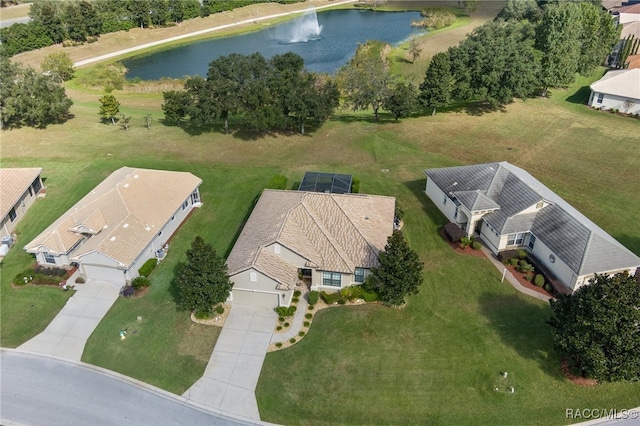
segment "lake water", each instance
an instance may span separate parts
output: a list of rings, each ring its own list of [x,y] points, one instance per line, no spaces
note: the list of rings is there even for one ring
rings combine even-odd
[[[179,78],[192,75],[206,76],[209,63],[220,56],[236,53],[248,55],[257,52],[268,58],[291,51],[303,57],[307,69],[316,72],[333,73],[343,65],[353,56],[358,44],[370,40],[379,40],[394,45],[404,42],[419,31],[410,25],[413,20],[420,20],[419,12],[375,12],[363,10],[334,10],[317,13],[317,24],[314,13],[310,16],[305,16],[258,31],[234,36],[205,40],[162,50],[146,55],[134,57],[123,62],[128,69],[127,78],[140,78],[144,80],[153,80],[165,77]],[[319,27],[320,35],[315,34]]]

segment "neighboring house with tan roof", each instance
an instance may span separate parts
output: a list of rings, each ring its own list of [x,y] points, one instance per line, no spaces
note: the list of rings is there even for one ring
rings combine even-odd
[[[427,177],[425,192],[446,218],[464,230],[468,236],[476,235],[496,254],[503,250],[516,249],[525,249],[545,268],[553,275],[551,282],[560,286],[559,290],[565,292],[575,291],[597,274],[610,274],[626,271],[633,275],[640,266],[640,258],[625,247],[526,171],[506,162],[494,163],[424,170]]]
[[[640,114],[640,69],[630,69],[609,71],[599,80],[590,85],[591,93],[588,103],[590,107],[607,110],[615,109],[621,112],[631,114]]]
[[[625,64],[627,69],[639,69],[640,67],[640,54],[636,54],[638,55],[631,55],[626,58],[626,64]]]
[[[45,266],[68,267],[75,263],[87,279],[111,282],[121,285],[138,276],[138,269],[150,258],[163,258],[168,248],[167,242],[193,208],[201,206],[199,190],[201,179],[190,173],[124,167],[115,171],[32,241],[23,248],[28,252],[35,254],[38,264]]]
[[[338,194],[297,191],[265,190],[261,196],[227,259],[228,272],[233,283],[232,303],[272,307],[289,306],[295,286],[299,283],[299,274],[311,279],[311,290],[334,291],[355,284],[363,283],[371,268],[377,266],[379,251],[383,250],[394,228],[395,198],[384,196],[356,194]]]
[[[627,24],[627,23],[640,21],[640,3],[634,3],[623,3],[621,6],[610,9],[610,13],[616,17],[619,24]]]
[[[3,235],[11,235],[14,231],[17,224],[36,199],[38,195],[43,188],[43,183],[41,178],[42,168],[2,168],[0,171],[0,215],[1,219],[0,226]]]

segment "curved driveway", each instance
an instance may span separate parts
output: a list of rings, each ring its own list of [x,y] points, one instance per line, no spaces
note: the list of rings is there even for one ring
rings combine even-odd
[[[0,423],[7,425],[137,425],[227,425],[231,426],[238,425],[255,424],[255,421],[246,421],[225,416],[162,390],[110,371],[84,364],[13,350],[0,349],[1,376],[0,389]]]

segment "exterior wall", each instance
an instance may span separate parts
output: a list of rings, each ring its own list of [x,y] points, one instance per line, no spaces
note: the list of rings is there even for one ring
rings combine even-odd
[[[622,12],[620,13],[619,14],[619,23],[622,24],[626,24],[628,23],[640,21],[640,13],[626,13]]]
[[[454,217],[455,213],[455,205],[453,201],[436,185],[427,176],[427,181],[425,191],[426,195],[432,200],[435,205],[445,216],[448,220],[452,222],[456,222]],[[446,202],[444,201],[446,196]]]
[[[80,265],[80,272],[89,280],[94,280],[110,282],[120,285],[125,285],[126,281],[124,268],[116,261],[98,252],[91,252],[81,258],[79,263]]]
[[[604,94],[604,97],[601,103],[597,102],[599,94],[600,93],[592,91],[589,101],[589,106],[596,108],[600,108],[605,110],[616,109],[623,113],[636,114],[640,114],[640,99],[630,99],[634,103],[628,110],[624,104],[630,98],[607,94]]]
[[[312,283],[311,290],[332,292],[333,291],[338,291],[343,288],[347,287],[351,285],[360,284],[353,282],[354,274],[349,274],[341,273],[341,283],[340,287],[334,286],[327,286],[323,285],[323,271],[319,270],[313,270],[312,275]],[[365,277],[367,276],[367,272],[365,272]],[[329,272],[336,272],[334,271],[326,271]]]
[[[27,211],[37,198],[37,193],[33,189],[33,182],[25,191],[13,208],[16,214],[16,217],[12,222],[8,214],[0,222],[0,228],[5,235],[10,235],[15,229],[15,228]],[[40,181],[40,186],[43,187],[41,180],[39,175],[37,179]]]
[[[277,255],[285,260],[291,264],[296,266],[300,268],[305,268],[306,259],[289,249],[277,243],[275,243],[266,247],[266,249]]]
[[[483,241],[485,241],[494,254],[498,254],[500,243],[501,237],[488,223],[484,222],[481,231],[480,235]],[[506,244],[506,238],[505,241]]]
[[[582,275],[577,277],[575,282],[574,291],[585,285],[589,284],[589,280],[595,277],[595,274],[591,274],[587,275]],[[632,276],[635,274],[638,267],[631,267],[629,268],[620,269],[616,270],[613,270],[597,273],[601,275],[607,274],[605,275],[613,275],[617,273],[626,272]]]
[[[46,267],[65,267],[70,266],[70,262],[68,256],[63,254],[64,255],[54,256],[56,263],[52,264],[45,261],[44,253],[37,253],[36,256],[36,260],[39,265]]]
[[[532,250],[527,247],[527,248],[543,265],[547,269],[556,276],[557,279],[561,281],[564,285],[570,289],[574,289],[575,282],[577,277],[571,269],[570,267],[554,254],[555,258],[555,262],[550,262],[550,257],[553,253],[538,236]]]
[[[289,306],[293,290],[277,290],[276,287],[279,283],[254,269],[252,268],[234,275],[229,278],[234,283],[231,300],[233,303],[233,293],[241,292],[260,293],[268,295],[276,295],[279,299],[280,306]],[[255,274],[256,281],[251,281],[252,274]],[[265,299],[274,300],[269,296],[265,296]]]

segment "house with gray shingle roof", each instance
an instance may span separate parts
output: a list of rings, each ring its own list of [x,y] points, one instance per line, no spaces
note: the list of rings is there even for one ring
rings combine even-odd
[[[2,234],[8,236],[12,234],[17,224],[35,200],[43,188],[43,183],[41,178],[42,168],[1,168],[0,173],[0,227]]]
[[[506,162],[494,163],[424,170],[427,177],[425,192],[447,219],[464,229],[468,236],[477,235],[495,254],[508,249],[526,249],[568,290],[573,291],[585,284],[596,274],[611,274],[624,271],[634,274],[640,266],[640,258],[625,247],[535,178],[522,169]]]
[[[201,205],[199,190],[201,179],[188,172],[180,172],[122,167],[111,174],[33,240],[24,247],[26,251],[35,255],[38,264],[47,267],[69,267],[76,264],[86,279],[110,282],[121,285],[138,276],[138,269],[150,258],[163,258],[168,248],[168,240],[193,209]]]
[[[377,266],[378,251],[383,250],[394,228],[395,201],[393,197],[357,194],[339,194],[297,191],[264,190],[227,259],[228,272],[234,285],[231,298],[233,303],[273,307],[289,305],[300,274],[311,278],[311,290],[334,291],[355,284],[361,284],[371,268]]]

